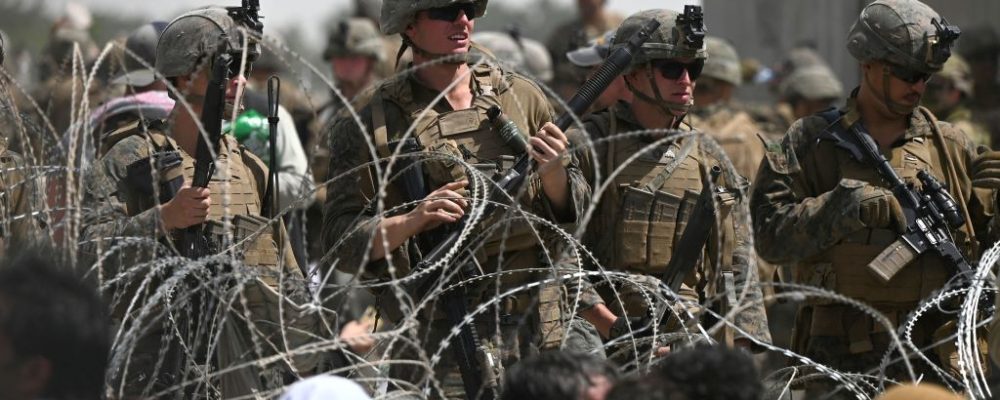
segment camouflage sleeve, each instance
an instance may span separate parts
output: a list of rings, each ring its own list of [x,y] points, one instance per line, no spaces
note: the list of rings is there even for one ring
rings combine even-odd
[[[365,264],[379,220],[375,207],[376,194],[375,181],[372,177],[370,147],[356,121],[351,118],[344,118],[335,123],[330,134],[330,163],[322,235],[326,250],[324,265],[333,265],[339,270],[351,273],[361,273],[364,278],[374,278],[385,277],[389,269],[385,259]],[[391,253],[394,267],[408,268],[407,245],[405,244]]]
[[[716,270],[722,272],[722,276],[715,277],[724,303],[720,310],[727,314],[731,309],[739,307],[739,311],[734,315],[733,325],[760,342],[770,343],[771,339],[762,291],[756,267],[753,262],[755,258],[751,243],[751,233],[747,206],[745,198],[739,195],[739,185],[744,185],[744,178],[738,174],[727,173],[723,183],[733,195],[731,204],[720,203],[720,207],[728,209],[717,222],[716,234],[717,242],[708,242],[709,260],[718,263]],[[746,337],[741,333],[737,333],[737,338]]]
[[[980,250],[983,251],[1000,238],[1000,218],[996,214],[997,200],[997,191],[992,188],[973,187],[970,174],[970,167],[973,161],[978,155],[977,144],[958,125],[954,125],[944,122],[939,122],[939,127],[946,146],[946,150],[955,164],[961,197],[955,200],[960,201],[964,200],[976,235]],[[958,231],[955,240],[960,243],[969,239],[964,231]]]
[[[140,237],[157,240],[166,236],[166,232],[160,221],[159,206],[144,210],[129,210],[127,205],[126,178],[127,165],[149,156],[149,150],[145,141],[138,137],[130,137],[119,142],[101,159],[93,164],[90,170],[86,173],[88,185],[85,189],[83,219],[81,235],[81,251],[89,255],[96,257],[124,240]]]
[[[799,164],[801,144],[803,140],[804,120],[799,120],[789,130],[780,145],[773,142],[767,142],[765,159],[758,172],[752,192],[750,209],[752,214],[756,248],[762,258],[773,263],[783,263],[796,262],[818,254],[840,241],[843,237],[864,227],[858,216],[863,182],[845,179],[831,191],[815,196],[807,195],[807,177]],[[822,118],[816,117],[810,123],[820,122]]]

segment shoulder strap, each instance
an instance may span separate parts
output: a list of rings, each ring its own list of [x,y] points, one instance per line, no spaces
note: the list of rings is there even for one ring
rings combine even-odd
[[[155,121],[147,123],[140,121],[136,122],[123,127],[103,137],[101,141],[100,152],[97,157],[102,156],[112,149],[119,142],[129,137],[137,135],[143,136],[153,147],[156,152],[162,151],[165,148],[174,148],[167,136],[161,132],[164,125],[162,121]]]
[[[383,158],[390,156],[388,145],[388,129],[385,116],[385,110],[384,101],[381,90],[377,90],[374,95],[370,103],[372,108],[372,117],[374,141],[378,155]]]
[[[648,182],[644,185],[648,191],[653,192],[657,191],[673,174],[680,165],[691,153],[695,147],[698,141],[695,137],[689,137],[681,148],[679,153],[665,166],[663,170]]]

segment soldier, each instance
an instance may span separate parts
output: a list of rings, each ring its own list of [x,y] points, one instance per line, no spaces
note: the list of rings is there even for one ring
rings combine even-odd
[[[1000,82],[998,82],[998,72],[1000,72],[1000,34],[990,25],[979,25],[971,28],[964,32],[959,47],[961,54],[969,64],[974,85],[973,91],[974,95],[969,105],[975,119],[990,132],[994,148],[1000,145]]]
[[[606,184],[597,177],[611,177],[614,181],[603,194],[589,225],[587,243],[604,268],[632,274],[633,283],[615,282],[615,294],[606,296],[611,306],[595,309],[600,317],[590,319],[605,338],[618,338],[630,332],[630,320],[661,315],[643,299],[649,290],[656,292],[672,254],[680,251],[674,247],[688,220],[678,212],[683,202],[698,197],[709,169],[721,166],[721,160],[704,146],[700,137],[692,136],[649,148],[655,141],[664,141],[663,133],[615,137],[623,133],[660,129],[691,130],[685,119],[694,102],[694,81],[701,74],[706,56],[702,31],[682,23],[677,12],[666,10],[647,10],[628,17],[618,29],[611,49],[621,46],[653,18],[661,24],[634,59],[625,81],[635,99],[630,103],[621,102],[606,110],[590,115],[585,121],[584,130],[571,129],[570,136],[576,144],[602,139],[602,143],[578,151],[583,174],[594,189]],[[689,304],[709,304],[724,314],[726,305],[741,301],[751,302],[752,307],[736,315],[735,326],[767,343],[770,337],[755,271],[749,268],[748,229],[738,222],[739,197],[732,194],[743,179],[728,172],[715,183],[728,190],[719,199],[720,213],[714,216],[716,222],[704,249],[704,263],[686,276],[678,294]],[[732,336],[732,329],[724,328],[724,342],[749,347],[748,338]],[[697,313],[695,323],[709,320],[705,313]],[[676,320],[671,318],[667,330],[677,329]],[[687,30],[694,30],[695,34],[679,35]],[[721,306],[711,299],[723,298]],[[632,324],[631,329],[639,329],[643,326]]]
[[[554,90],[564,98],[570,98],[584,80],[587,71],[575,67],[566,57],[566,53],[581,47],[585,47],[589,41],[597,38],[604,33],[619,26],[623,18],[616,13],[607,11],[606,7],[608,0],[577,0],[579,17],[558,27],[554,30],[546,44],[551,56],[555,73]]]
[[[269,173],[263,161],[238,145],[232,136],[220,136],[215,169],[208,187],[192,187],[196,149],[202,137],[198,125],[213,64],[223,61],[217,51],[227,51],[237,64],[243,55],[242,32],[224,8],[206,8],[185,13],[166,26],[157,47],[156,68],[179,92],[179,105],[165,122],[142,125],[137,123],[109,135],[104,144],[107,150],[91,171],[84,199],[89,208],[82,231],[85,255],[102,258],[100,275],[118,282],[109,288],[115,318],[127,335],[124,344],[128,368],[113,371],[114,392],[143,397],[166,390],[190,394],[207,386],[227,397],[246,395],[282,385],[293,370],[308,374],[317,361],[306,357],[287,358],[255,366],[251,361],[290,351],[304,343],[303,332],[319,333],[314,320],[299,315],[293,305],[304,300],[303,280],[280,224],[277,232],[261,214]],[[208,270],[187,270],[198,262],[181,262],[182,268],[154,268],[151,261],[173,255],[190,229],[209,246],[203,254],[191,254],[204,263],[217,249],[227,249],[223,259],[216,259]],[[238,106],[237,87],[246,80],[237,74],[240,65],[227,66],[226,108]],[[160,291],[185,293],[165,303]],[[136,246],[135,237],[156,242],[156,246]],[[164,285],[184,278],[176,287]],[[216,374],[206,381],[202,374]],[[211,323],[222,316],[226,322]]]
[[[928,82],[927,87],[925,106],[936,115],[942,116],[942,120],[949,122],[956,128],[964,132],[975,145],[990,146],[990,135],[983,126],[973,119],[973,114],[967,105],[974,95],[974,89],[970,67],[960,55],[952,55],[936,75],[934,79]]]
[[[339,119],[332,131],[330,176],[339,178],[329,182],[324,219],[324,238],[330,260],[339,270],[382,281],[406,276],[435,243],[423,245],[426,233],[442,225],[446,230],[467,213],[469,172],[454,160],[463,160],[488,174],[507,171],[516,152],[487,120],[486,109],[497,104],[523,133],[537,133],[529,139],[530,156],[542,167],[527,179],[527,190],[519,205],[554,222],[574,223],[588,206],[589,190],[576,165],[561,157],[567,142],[564,134],[550,122],[552,111],[540,89],[529,79],[487,63],[468,64],[471,35],[475,19],[485,15],[488,0],[387,0],[383,3],[381,27],[385,34],[400,34],[406,46],[413,49],[414,68],[377,85],[370,104],[359,112],[363,128],[352,118]],[[505,298],[473,324],[480,335],[480,359],[471,361],[487,372],[509,365],[527,352],[559,346],[564,332],[559,322],[558,299],[547,284],[540,290],[523,290]],[[521,216],[506,215],[473,229],[473,236],[488,236],[474,257],[483,273],[548,267],[551,263]],[[406,182],[393,177],[390,185],[381,187],[368,143],[373,143],[376,158],[387,159],[410,129],[422,150],[420,162],[428,195],[405,189]],[[526,272],[478,281],[433,296],[441,298],[456,290],[465,290],[468,311],[507,290],[550,276],[547,272]],[[431,308],[414,309],[419,332],[412,332],[429,355],[437,351],[443,336],[452,329],[443,315],[441,301],[430,301]],[[456,355],[444,348],[441,361],[434,365],[434,376],[445,393],[434,393],[432,397],[464,398]],[[400,322],[402,309],[393,290],[381,290],[376,292],[384,317],[393,322]],[[396,365],[389,374],[425,386],[422,369]],[[583,291],[580,304],[591,304],[597,293]],[[415,301],[429,295],[418,288],[408,293]],[[416,205],[403,210],[394,209],[411,201]],[[574,288],[566,288],[571,297],[578,295]],[[409,350],[402,357],[415,357]]]
[[[946,185],[966,219],[960,228],[951,231],[957,245],[969,260],[978,259],[977,243],[990,243],[996,197],[997,152],[978,154],[965,134],[918,105],[932,75],[942,69],[958,31],[927,5],[913,0],[878,0],[866,6],[849,32],[847,50],[860,62],[862,84],[852,92],[845,109],[800,119],[791,127],[781,143],[771,143],[756,180],[751,205],[759,254],[769,262],[794,264],[795,282],[823,287],[872,306],[894,323],[901,323],[922,299],[945,286],[954,273],[954,267],[931,251],[917,257],[886,283],[867,270],[870,262],[899,238],[907,223],[901,205],[870,163],[861,163],[828,139],[830,130],[844,129],[858,123],[865,127],[898,174],[907,182],[915,182],[918,171],[927,171]],[[863,311],[827,300],[809,298],[798,313],[793,350],[817,362],[845,372],[876,372],[889,346],[889,335]],[[954,331],[946,314],[931,311],[918,320],[910,336],[916,348],[924,349]],[[957,373],[954,341],[926,351],[929,358],[952,373]],[[807,398],[815,398],[835,387],[832,381],[807,383]],[[898,361],[886,371],[888,379],[909,379]],[[914,361],[918,376],[932,379],[937,376],[924,362]]]
[[[737,172],[748,179],[753,178],[765,151],[756,137],[763,130],[756,125],[751,116],[733,106],[732,101],[735,91],[742,83],[740,60],[734,47],[724,39],[710,36],[705,39],[708,58],[705,63],[704,69],[694,89],[694,96],[697,100],[693,113],[696,118],[691,124],[710,135],[720,144],[733,163]]]
[[[790,122],[809,116],[829,108],[843,96],[843,88],[842,84],[828,67],[821,65],[815,65],[798,69],[782,80],[779,90],[782,104],[787,104],[791,114]]]

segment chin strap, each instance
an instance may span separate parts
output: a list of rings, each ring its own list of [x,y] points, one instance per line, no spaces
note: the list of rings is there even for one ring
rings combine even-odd
[[[655,98],[649,96],[636,89],[628,79],[625,80],[627,86],[633,94],[635,98],[642,101],[660,108],[663,112],[674,116],[675,121],[679,120],[677,113],[683,115],[688,113],[694,104],[694,96],[692,95],[686,103],[679,103],[669,102],[664,99],[656,83],[653,70],[648,62],[646,65],[646,75]]]
[[[891,76],[888,66],[883,66],[882,102],[891,113],[903,116],[909,115],[916,111],[919,106],[919,101],[918,106],[910,107],[894,102],[890,97],[890,82]],[[866,74],[864,81],[866,86],[874,92],[874,88]]]
[[[399,66],[399,62],[406,50],[410,48],[415,54],[419,54],[429,60],[447,64],[464,64],[469,62],[470,59],[468,51],[465,55],[463,55],[432,53],[416,45],[404,34],[400,34],[402,38],[402,45],[397,53],[395,63],[397,69]]]

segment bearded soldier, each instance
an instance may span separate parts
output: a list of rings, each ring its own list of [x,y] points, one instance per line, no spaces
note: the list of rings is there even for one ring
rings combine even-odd
[[[209,79],[225,79],[227,109],[237,105],[236,88],[246,80],[237,73],[244,48],[244,32],[224,8],[206,8],[186,13],[167,25],[157,46],[156,68],[178,91],[178,105],[165,122],[130,125],[109,135],[103,143],[105,151],[90,173],[85,201],[89,206],[83,230],[86,254],[102,257],[102,275],[117,282],[111,285],[114,315],[127,331],[140,337],[119,344],[128,355],[127,370],[120,367],[112,373],[115,392],[131,396],[150,396],[188,382],[180,391],[191,394],[212,388],[226,397],[245,395],[282,385],[294,369],[305,374],[314,368],[315,360],[289,357],[256,365],[250,362],[293,350],[304,342],[304,332],[317,333],[315,322],[297,314],[291,304],[304,300],[303,279],[285,238],[283,225],[273,232],[273,224],[261,216],[269,174],[264,163],[226,134],[214,144],[217,151],[216,167],[207,187],[192,187],[198,143],[203,139],[197,121],[204,108]],[[185,247],[185,232],[193,229],[197,239],[209,243],[205,254],[191,254],[200,261],[182,261],[176,270],[155,268],[149,260],[176,255],[175,249]],[[219,57],[222,51],[229,53],[226,77],[210,77],[227,58]],[[222,257],[207,258],[220,250],[229,252]],[[179,286],[159,286],[184,278]],[[192,267],[210,261],[205,271]],[[208,383],[202,380],[203,373],[213,374]],[[250,47],[248,60],[253,61],[254,47]],[[163,298],[162,291],[176,294]],[[284,243],[284,252],[275,244]],[[213,323],[224,316],[225,322]]]
[[[462,219],[470,205],[470,173],[458,160],[473,165],[488,175],[506,171],[519,151],[505,141],[487,119],[486,110],[498,105],[523,134],[535,134],[529,141],[530,156],[541,166],[526,182],[526,193],[518,199],[522,208],[555,222],[573,223],[586,209],[589,190],[575,164],[562,157],[567,141],[565,135],[551,123],[552,110],[537,86],[522,76],[485,63],[468,63],[474,21],[486,13],[487,0],[388,0],[383,3],[381,29],[385,34],[399,34],[413,54],[413,69],[377,85],[369,105],[359,112],[364,128],[352,118],[341,119],[332,129],[330,177],[338,177],[328,184],[323,227],[328,259],[340,270],[383,281],[406,276],[436,243],[423,244],[428,233],[441,225],[445,229]],[[522,290],[503,299],[473,323],[479,336],[477,368],[500,377],[499,368],[517,360],[525,351],[560,346],[562,329],[552,327],[561,317],[550,287],[537,290]],[[473,257],[482,273],[536,268],[535,272],[509,273],[498,278],[481,279],[450,291],[463,290],[468,311],[503,292],[543,278],[551,260],[520,213],[482,223],[471,234],[489,236]],[[426,195],[406,188],[415,178],[395,172],[384,188],[372,161],[388,159],[408,136],[410,128],[417,148],[398,151],[420,155],[417,180],[423,180]],[[448,305],[438,301],[436,307],[416,309],[420,340],[428,355],[438,350],[442,338],[452,329],[440,310]],[[433,369],[445,393],[432,396],[464,397],[457,358],[449,349]],[[394,304],[398,294],[384,289],[378,293],[383,314],[392,321],[400,321],[402,307]],[[422,384],[422,370],[408,371],[394,367],[391,375]],[[597,293],[584,291],[580,302],[591,305]],[[408,293],[417,300],[429,295],[418,288]],[[416,202],[414,207],[398,210],[406,202]]]
[[[986,152],[979,155],[965,134],[918,105],[930,79],[947,62],[960,31],[928,6],[915,0],[878,0],[865,7],[849,32],[847,50],[860,62],[862,83],[850,95],[846,108],[800,119],[790,128],[781,143],[770,144],[755,183],[752,204],[758,251],[767,261],[794,264],[794,281],[825,288],[872,306],[895,324],[901,324],[922,300],[943,287],[956,273],[956,265],[931,250],[908,258],[886,259],[878,256],[901,237],[909,223],[900,202],[880,176],[889,174],[888,169],[876,170],[872,154],[860,161],[852,156],[849,145],[835,140],[842,131],[858,142],[871,139],[902,181],[927,190],[925,171],[942,184],[957,203],[956,221],[944,227],[967,260],[976,260],[980,243],[991,243],[1000,153]],[[861,310],[840,303],[811,298],[798,313],[793,350],[817,362],[845,372],[876,372],[891,342],[884,327]],[[947,313],[927,312],[916,321],[910,336],[915,347],[924,350],[928,358],[954,375],[958,370],[954,340],[937,343],[955,331]],[[807,397],[814,398],[834,387],[834,381],[813,381],[807,387]],[[909,379],[898,359],[886,370],[889,379]],[[924,361],[913,361],[918,375],[930,380],[937,376]],[[884,273],[883,265],[902,268],[894,275]]]
[[[703,189],[709,170],[722,167],[721,161],[697,135],[667,141],[663,132],[634,135],[638,131],[671,129],[692,130],[685,120],[694,102],[694,82],[702,71],[707,56],[700,21],[689,21],[677,12],[666,10],[648,10],[629,16],[619,28],[611,49],[625,45],[630,37],[653,19],[661,24],[635,57],[624,81],[635,99],[630,103],[621,102],[586,119],[583,131],[571,129],[570,136],[578,144],[600,139],[592,147],[578,150],[581,168],[594,189],[606,184],[603,179],[612,179],[588,226],[588,244],[605,269],[631,273],[633,282],[616,282],[614,292],[607,295],[609,307],[595,309],[601,314],[594,324],[605,338],[616,338],[643,327],[628,322],[648,321],[648,315],[663,321],[668,330],[677,329],[676,319],[658,317],[662,311],[646,300],[659,286],[672,256],[680,252],[676,245],[691,212],[689,207]],[[770,337],[755,271],[750,268],[746,226],[740,222],[738,186],[744,180],[728,172],[713,183],[722,189],[717,200],[721,212],[704,223],[714,226],[704,247],[688,249],[703,257],[700,266],[681,274],[683,282],[678,291],[688,309],[696,313],[694,321],[685,317],[685,323],[696,323],[712,319],[694,305],[707,303],[724,315],[728,306],[744,301],[752,306],[737,314],[733,326],[766,342]],[[721,338],[729,344],[749,345],[747,338],[726,327]]]

